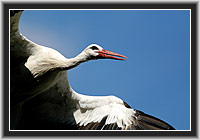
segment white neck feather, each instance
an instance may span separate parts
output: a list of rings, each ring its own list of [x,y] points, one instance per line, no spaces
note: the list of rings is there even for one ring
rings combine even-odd
[[[77,66],[82,63],[86,61],[88,61],[87,56],[84,51],[81,53],[74,58],[67,59],[61,54],[55,50],[48,48],[44,47],[40,47],[40,51],[37,53],[29,57],[25,65],[28,68],[35,78],[44,74],[50,71],[54,71],[54,72],[58,71],[68,70]]]
[[[62,69],[68,70],[75,67],[84,62],[88,61],[87,54],[86,56],[85,52],[81,52],[80,54],[73,58],[67,59],[66,59],[64,63],[65,63],[64,66],[64,68]]]

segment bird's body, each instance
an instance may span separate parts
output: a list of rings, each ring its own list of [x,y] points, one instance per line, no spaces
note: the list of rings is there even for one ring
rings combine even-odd
[[[22,11],[11,11],[10,26],[10,43],[11,77],[11,129],[87,129],[111,129],[115,130],[122,129],[126,130],[147,129],[174,129],[173,127],[161,120],[131,108],[122,100],[114,96],[89,96],[77,93],[71,87],[68,80],[66,71],[75,67],[84,62],[91,60],[105,58],[124,60],[113,56],[126,57],[106,50],[98,45],[94,44],[89,45],[87,48],[74,58],[69,59],[65,57],[57,51],[53,49],[36,44],[24,37],[19,31],[18,27],[19,21]]]

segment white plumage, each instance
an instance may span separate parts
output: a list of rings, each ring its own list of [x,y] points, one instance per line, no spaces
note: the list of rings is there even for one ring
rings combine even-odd
[[[92,44],[74,58],[68,59],[58,52],[56,50],[39,45],[29,40],[20,33],[18,27],[20,17],[23,11],[10,11],[10,40],[11,82],[11,110],[10,114],[11,118],[11,129],[89,129],[112,129],[110,130],[122,129],[126,130],[133,129],[174,129],[172,126],[156,118],[139,111],[133,109],[120,99],[114,96],[99,96],[99,97],[83,95],[76,92],[72,89],[68,81],[66,70],[73,68],[84,62],[91,60],[107,58],[111,59],[124,60],[124,59],[118,57],[127,57],[105,50],[97,44]]]

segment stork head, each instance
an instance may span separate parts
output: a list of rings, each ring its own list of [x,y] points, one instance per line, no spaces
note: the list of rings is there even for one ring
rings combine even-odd
[[[92,44],[90,45],[83,51],[87,57],[89,59],[87,60],[102,59],[109,59],[122,60],[126,60],[124,59],[123,58],[127,58],[127,57],[113,52],[103,49],[102,47],[96,44]],[[122,57],[122,58],[118,58],[121,57]],[[118,57],[115,57],[116,56]]]

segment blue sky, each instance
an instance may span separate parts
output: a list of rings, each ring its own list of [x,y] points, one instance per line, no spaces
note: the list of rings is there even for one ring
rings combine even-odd
[[[161,119],[167,122],[179,130],[190,130],[190,11],[188,10],[108,10],[61,10],[57,11],[53,10],[28,10],[23,13],[20,23],[20,31],[29,39],[41,45],[53,48],[57,50],[68,58],[74,57],[87,47],[90,43],[97,43],[105,49],[124,55],[128,57],[127,61],[107,60],[95,60],[82,64],[75,68],[68,71],[68,77],[71,85],[74,90],[80,93],[90,95],[114,95],[122,99],[129,104],[132,108],[137,109]]]

